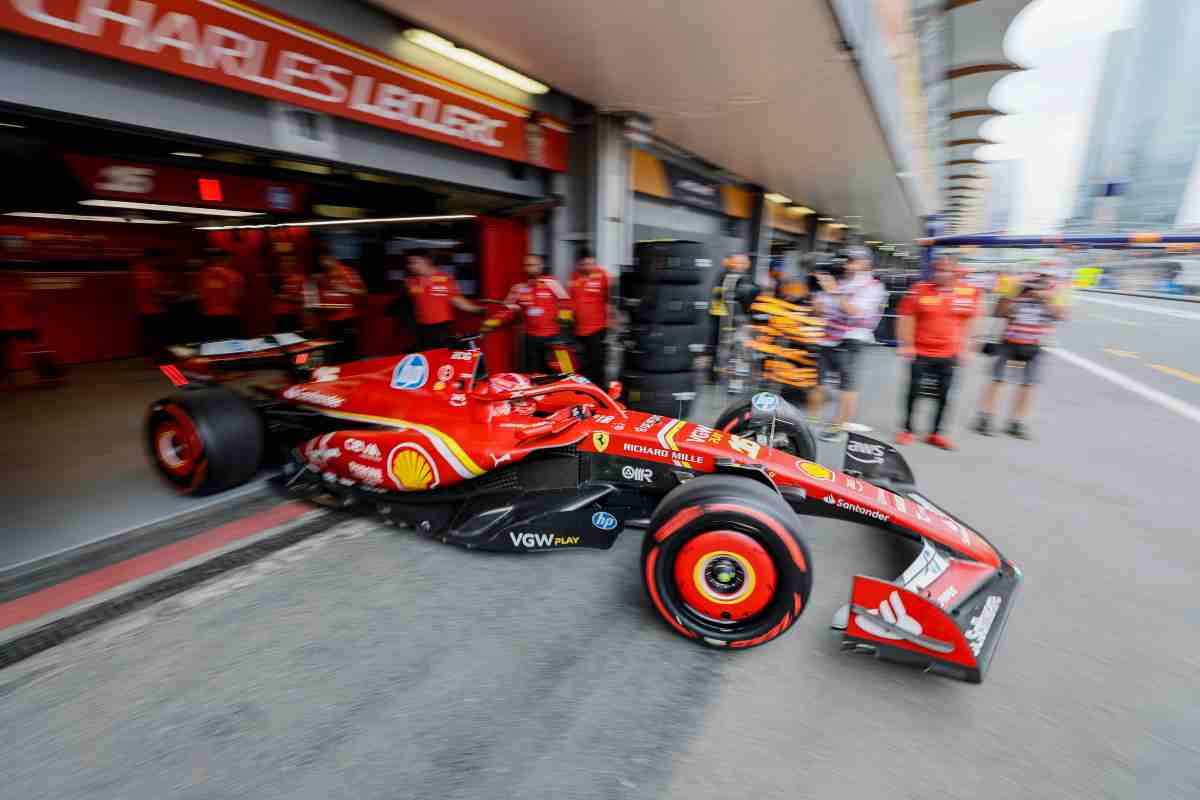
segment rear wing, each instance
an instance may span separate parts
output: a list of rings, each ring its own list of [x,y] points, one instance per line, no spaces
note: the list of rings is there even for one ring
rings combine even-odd
[[[278,333],[252,339],[220,340],[168,347],[168,352],[176,359],[175,363],[159,367],[172,383],[178,386],[193,384],[207,384],[240,377],[250,372],[279,370],[288,372],[297,382],[305,380],[311,372],[325,364],[326,351],[338,343],[332,340],[309,339],[294,333]]]

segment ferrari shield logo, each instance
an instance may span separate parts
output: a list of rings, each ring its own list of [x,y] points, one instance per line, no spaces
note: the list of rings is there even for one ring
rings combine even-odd
[[[597,452],[603,452],[607,449],[610,439],[609,433],[605,432],[594,432],[592,435],[592,442],[594,447]]]

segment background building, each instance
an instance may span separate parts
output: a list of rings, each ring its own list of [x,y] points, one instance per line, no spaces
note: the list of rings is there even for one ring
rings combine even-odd
[[[1194,90],[1191,78],[1200,73],[1200,51],[1193,45],[1200,33],[1200,4],[1142,3],[1136,28],[1115,33],[1110,40],[1104,70],[1096,100],[1072,226],[1122,229],[1173,226],[1182,207],[1200,141],[1200,97]]]

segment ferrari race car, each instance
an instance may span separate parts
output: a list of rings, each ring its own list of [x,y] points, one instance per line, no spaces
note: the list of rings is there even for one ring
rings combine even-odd
[[[179,353],[182,361],[164,369],[179,391],[151,405],[146,432],[150,456],[163,476],[184,493],[208,493],[246,482],[270,461],[278,462],[291,489],[326,503],[362,508],[448,543],[481,550],[527,553],[580,548],[608,549],[629,523],[645,524],[640,569],[650,602],[665,622],[682,636],[713,648],[738,649],[764,644],[786,632],[804,611],[812,584],[812,562],[798,514],[828,516],[871,525],[920,543],[918,559],[894,581],[856,575],[847,605],[834,617],[846,647],[977,683],[995,654],[1022,573],[980,534],[918,493],[904,458],[888,444],[851,433],[838,464],[819,463],[813,438],[801,413],[773,394],[761,393],[729,409],[712,426],[638,412],[621,404],[619,383],[604,390],[578,375],[489,374],[475,339],[463,339],[455,347],[333,365],[319,364],[325,343],[269,336],[252,342],[213,343]],[[222,378],[246,365],[279,371],[278,377],[236,386]]]

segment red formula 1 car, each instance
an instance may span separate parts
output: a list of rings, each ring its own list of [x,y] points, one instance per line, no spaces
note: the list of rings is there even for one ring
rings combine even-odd
[[[921,544],[918,559],[895,581],[855,576],[848,603],[834,621],[847,648],[925,667],[963,680],[980,681],[990,663],[1021,579],[1020,571],[978,533],[916,492],[910,470],[893,447],[852,434],[838,464],[818,464],[812,437],[799,413],[775,395],[760,393],[710,426],[633,411],[617,400],[619,384],[603,390],[578,375],[489,374],[473,339],[449,349],[315,367],[322,343],[266,340],[217,354],[194,353],[167,371],[182,388],[150,409],[147,431],[150,454],[164,476],[184,492],[217,491],[247,480],[274,456],[294,491],[366,508],[448,543],[484,550],[521,552],[610,547],[628,522],[647,519],[640,564],[649,599],[666,623],[683,636],[714,648],[739,649],[766,643],[789,629],[805,609],[812,582],[812,563],[797,514],[831,516],[876,526]],[[253,362],[256,368],[283,367],[290,377],[235,389],[218,383],[214,368],[237,369],[238,358]]]

